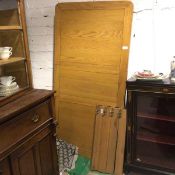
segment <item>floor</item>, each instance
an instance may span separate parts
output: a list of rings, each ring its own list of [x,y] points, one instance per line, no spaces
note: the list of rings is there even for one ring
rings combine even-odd
[[[94,172],[92,171],[87,174],[88,175],[106,175],[98,172]],[[69,173],[63,173],[60,175],[69,175]],[[78,175],[77,173],[76,175]]]
[[[91,162],[90,159],[87,158],[83,156],[79,155],[77,160],[75,164],[75,169],[74,169],[69,172],[68,171],[68,175],[108,175],[110,174],[106,174],[93,171],[90,171]],[[65,173],[64,175],[66,175]]]
[[[105,174],[97,172],[92,172],[92,171],[87,174],[89,175],[108,175],[110,174]]]
[[[105,175],[100,173],[94,172],[90,172],[86,175]],[[63,173],[60,175],[70,175],[67,173]]]

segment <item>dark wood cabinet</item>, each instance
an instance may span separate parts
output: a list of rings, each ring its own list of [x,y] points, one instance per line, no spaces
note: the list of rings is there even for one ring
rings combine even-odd
[[[25,15],[25,7],[24,0],[0,0],[0,68],[0,175],[58,175],[56,145],[56,122],[54,110],[54,91],[38,90],[33,89],[31,67],[26,26]],[[4,52],[9,54],[4,57]]]
[[[12,170],[14,175],[42,175],[51,175],[56,174],[53,160],[52,155],[52,147],[53,141],[51,140],[55,139],[49,129],[46,128],[46,129],[39,133],[35,136],[25,143],[10,155],[10,159],[12,164]]]
[[[7,159],[2,160],[0,163],[0,175],[10,175],[11,174],[10,169],[9,159],[5,158]]]
[[[125,172],[129,174],[135,172],[142,174],[161,175],[169,175],[175,174],[175,84],[171,84],[168,79],[163,82],[156,82],[136,81],[131,79],[127,81],[127,130],[126,145],[125,168]]]
[[[26,94],[16,100],[1,107],[0,116],[0,171],[2,175],[54,175],[58,174],[57,162],[56,143],[56,122],[54,113],[53,102],[53,92],[45,90],[31,90]]]

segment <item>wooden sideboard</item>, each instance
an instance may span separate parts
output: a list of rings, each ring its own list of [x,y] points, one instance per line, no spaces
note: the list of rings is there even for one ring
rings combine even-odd
[[[13,101],[1,107],[0,114],[0,174],[5,175],[56,175],[58,171],[57,164],[56,141],[56,127],[57,123],[55,119],[54,109],[54,105],[53,91],[41,90],[31,90],[24,95]]]
[[[2,50],[6,47],[10,47],[12,54],[7,60],[0,57],[0,78],[8,79],[11,75],[14,81],[9,85],[3,84],[1,81],[0,88],[0,175],[54,175],[58,174],[56,144],[56,123],[54,111],[54,102],[53,91],[43,90],[37,90],[33,89],[32,82],[31,63],[30,59],[25,16],[25,7],[24,0],[0,0],[0,46]]]

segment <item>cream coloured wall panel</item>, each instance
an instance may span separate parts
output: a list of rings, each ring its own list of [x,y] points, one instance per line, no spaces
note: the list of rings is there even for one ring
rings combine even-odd
[[[132,28],[131,43],[129,64],[128,73],[128,77],[132,75],[135,71],[145,69],[151,69],[152,71],[168,73],[170,68],[169,64],[172,57],[175,53],[174,43],[175,39],[175,32],[174,34],[175,26],[174,20],[175,14],[175,0],[132,0],[134,7],[133,21]],[[31,58],[32,60],[39,59],[41,53],[49,52],[50,56],[43,58],[43,64],[39,67],[37,67],[32,64],[32,67],[34,72],[33,74],[37,79],[34,83],[35,88],[43,88],[47,89],[48,85],[52,88],[52,69],[47,70],[47,66],[48,60],[53,60],[53,43],[50,43],[51,39],[47,39],[46,35],[53,35],[54,12],[55,6],[58,2],[70,2],[75,0],[25,0],[26,4],[27,23],[30,44]],[[47,79],[40,77],[38,73],[41,69],[46,70],[43,74],[47,74]],[[42,40],[42,44],[37,41]],[[79,1],[85,1],[83,0],[76,0]]]

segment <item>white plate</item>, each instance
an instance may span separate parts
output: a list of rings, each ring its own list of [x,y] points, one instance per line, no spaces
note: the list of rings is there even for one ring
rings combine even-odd
[[[139,72],[136,72],[134,75],[139,78],[155,78],[161,76],[158,74],[150,74],[152,75],[145,74],[145,76],[140,75]]]
[[[134,74],[133,77],[134,78],[140,80],[151,80],[149,81],[161,80],[165,79],[169,77],[168,75],[157,75],[153,77],[140,77],[136,75],[138,74]]]
[[[0,91],[11,90],[12,90],[16,88],[18,86],[16,82],[12,83],[10,86],[6,86],[2,85],[0,87]]]
[[[0,96],[7,96],[11,95],[19,90],[19,86],[17,85],[16,87],[12,89],[5,90],[1,91],[3,90],[0,90]]]
[[[0,84],[0,87],[9,87],[17,85],[17,83],[15,82],[13,82],[8,86]]]

